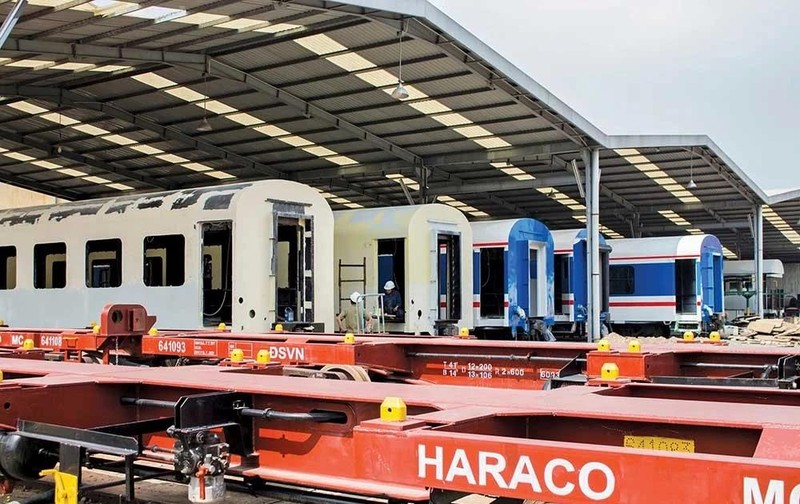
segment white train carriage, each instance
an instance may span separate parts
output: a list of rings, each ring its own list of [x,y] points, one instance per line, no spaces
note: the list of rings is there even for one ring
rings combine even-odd
[[[106,303],[140,303],[157,315],[159,328],[191,329],[216,326],[223,321],[236,331],[267,331],[275,322],[323,324],[332,330],[335,317],[329,299],[333,276],[333,215],[327,202],[315,189],[294,182],[278,180],[136,195],[0,212],[0,318],[15,326],[56,327],[83,327],[96,318]]]
[[[553,332],[558,339],[585,338],[586,332],[589,297],[587,277],[588,257],[586,229],[552,230],[554,245],[554,321]],[[604,237],[600,235],[599,251],[600,255],[600,290],[602,306],[600,310],[601,334],[607,334],[609,315],[608,269],[610,249]]]
[[[553,322],[553,237],[546,225],[530,217],[495,221],[473,222],[473,317],[476,336],[483,339],[511,338],[516,339],[553,339],[549,329]]]
[[[365,309],[372,314],[378,305],[378,298],[374,296],[381,293],[386,282],[392,280],[402,296],[404,314],[400,317],[386,318],[385,329],[389,332],[416,334],[452,334],[462,327],[472,327],[472,267],[471,263],[472,235],[470,224],[462,212],[446,205],[429,204],[413,206],[360,209],[334,212],[335,224],[335,244],[334,257],[338,265],[337,292],[340,310],[353,291],[367,295]]]
[[[756,295],[755,274],[754,260],[734,260],[724,262],[723,272],[725,284],[725,295],[724,302],[726,315],[728,320],[752,313],[755,303],[750,299]],[[781,280],[784,275],[784,267],[782,261],[775,259],[763,259],[763,304],[765,317],[783,317],[785,296]]]
[[[666,336],[670,334],[678,335],[686,331],[705,332],[719,327],[720,315],[724,312],[723,305],[722,247],[718,239],[712,235],[690,235],[686,236],[610,240],[611,250],[610,267],[611,317],[614,331],[626,335]]]

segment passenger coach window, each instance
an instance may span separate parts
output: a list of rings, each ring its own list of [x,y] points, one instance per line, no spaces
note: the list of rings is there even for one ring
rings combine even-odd
[[[38,244],[34,246],[34,287],[38,289],[65,288],[66,284],[66,243],[60,243]]]
[[[8,290],[16,288],[16,247],[12,246],[0,247],[0,290]]]
[[[612,266],[609,268],[610,276],[610,295],[626,295],[634,293],[634,268],[631,266]]]
[[[185,278],[185,239],[183,235],[162,235],[160,236],[149,236],[144,239],[144,284],[151,287],[172,286],[178,286],[183,285]]]
[[[122,244],[120,239],[107,239],[101,240],[87,241],[86,248],[86,286],[92,288],[103,288],[118,287],[121,285],[122,269]]]

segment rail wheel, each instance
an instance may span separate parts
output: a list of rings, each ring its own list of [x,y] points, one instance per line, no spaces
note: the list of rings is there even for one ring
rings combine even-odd
[[[344,375],[346,380],[353,381],[370,382],[371,380],[367,371],[363,367],[351,365],[325,365],[320,371],[324,373],[338,373]]]

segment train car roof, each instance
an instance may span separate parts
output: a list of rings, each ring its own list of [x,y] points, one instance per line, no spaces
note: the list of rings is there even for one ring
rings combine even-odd
[[[609,240],[609,244],[612,249],[611,258],[632,258],[636,257],[647,258],[655,258],[668,260],[673,259],[695,258],[699,257],[704,247],[710,247],[722,255],[722,247],[719,241],[714,235],[704,234],[700,235],[691,235],[664,237],[651,237]]]
[[[161,192],[132,194],[112,198],[96,199],[52,205],[16,209],[0,210],[0,227],[10,227],[22,224],[33,224],[45,222],[59,222],[75,216],[136,215],[140,211],[155,209],[206,211],[211,210],[225,210],[231,208],[242,193],[256,192],[264,198],[290,203],[294,201],[305,203],[313,200],[328,206],[323,196],[314,188],[295,182],[283,180],[265,180],[250,182]]]
[[[752,275],[755,269],[753,260],[734,260],[730,261],[725,261],[722,274],[732,276],[739,276]],[[763,259],[763,274],[775,278],[782,278],[784,274],[784,267],[782,261],[778,259]]]
[[[492,221],[486,221],[472,222],[473,238],[474,245],[478,245],[491,243],[504,244],[510,240],[515,239],[530,239],[531,234],[534,238],[534,241],[545,242],[552,241],[552,234],[548,227],[542,222],[532,218],[518,218],[514,219],[507,219]]]
[[[551,231],[554,242],[554,246],[556,253],[562,252],[571,251],[576,243],[586,239],[586,231],[583,227],[578,229],[558,230]],[[601,247],[607,246],[609,245],[604,236],[600,233],[600,243]]]
[[[414,230],[410,228],[421,219],[452,222],[465,229],[470,229],[469,222],[463,212],[451,206],[440,204],[427,204],[422,205],[370,208],[334,211],[335,225],[336,234],[352,232],[357,228],[363,228],[365,234],[375,238],[401,238],[407,236]]]

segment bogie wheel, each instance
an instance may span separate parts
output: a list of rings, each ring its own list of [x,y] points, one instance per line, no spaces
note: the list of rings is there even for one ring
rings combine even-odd
[[[325,365],[320,371],[324,373],[340,373],[347,377],[346,379],[353,381],[370,382],[371,380],[367,371],[363,367],[351,365]]]

